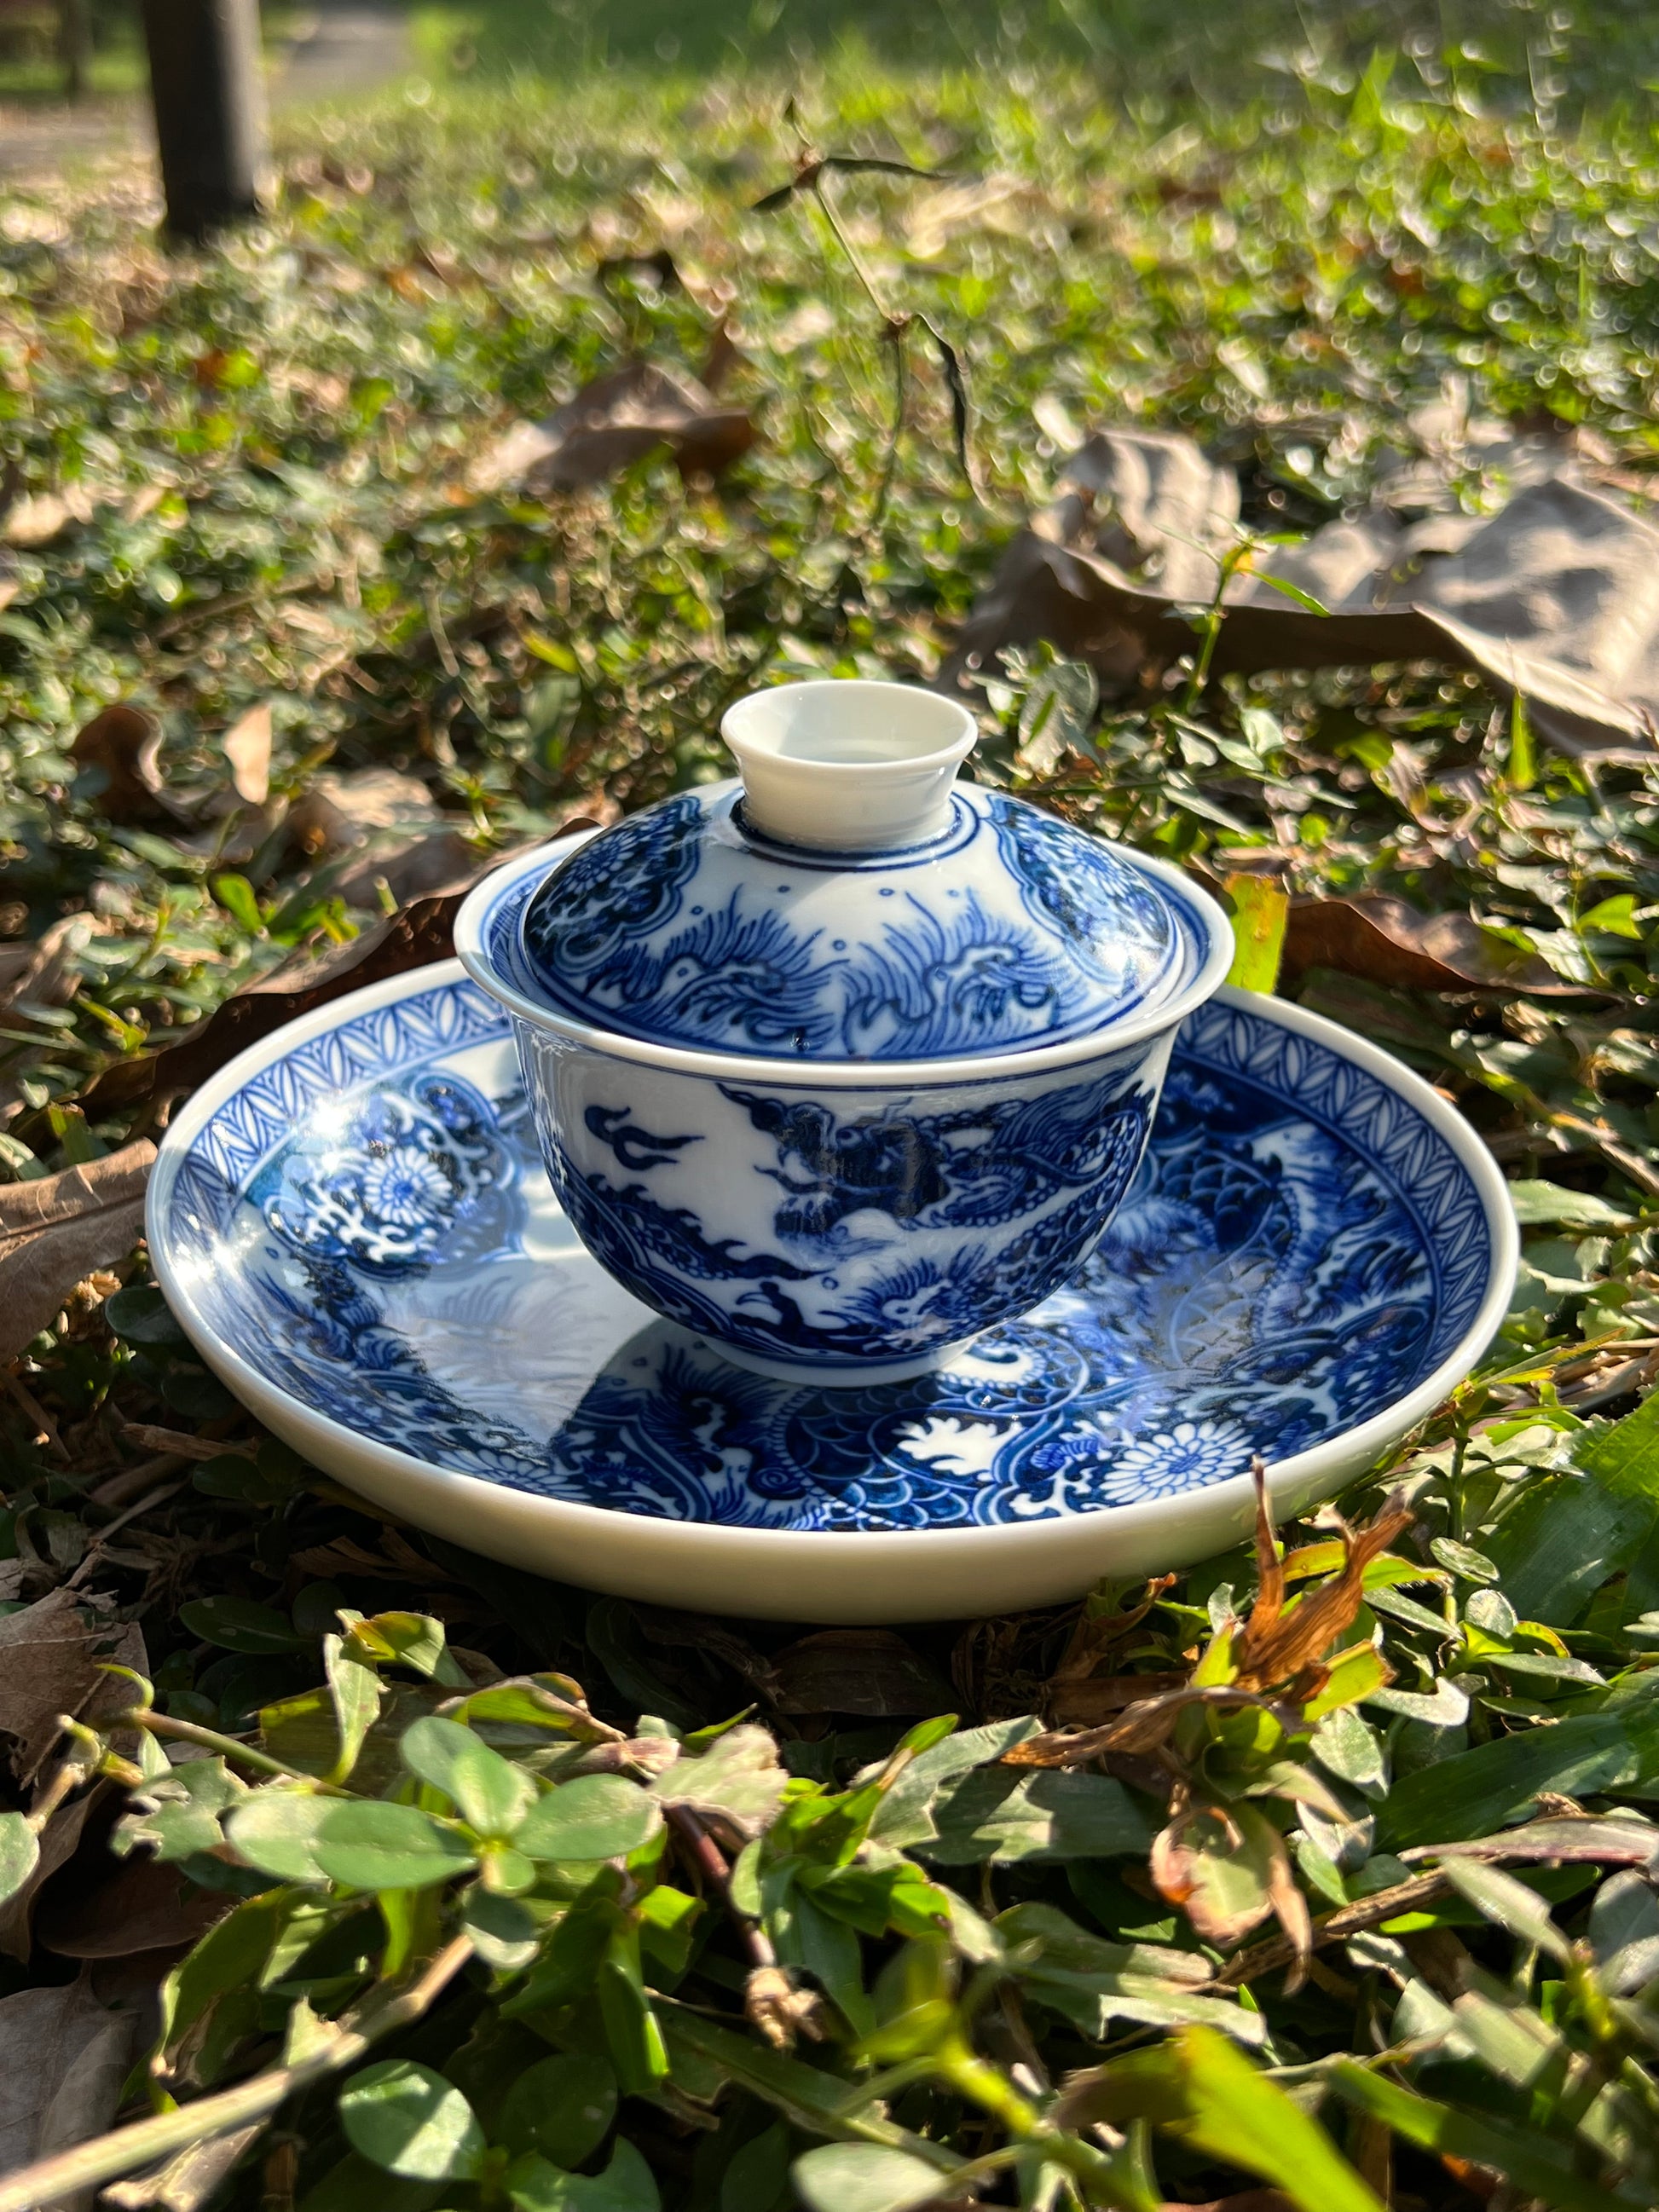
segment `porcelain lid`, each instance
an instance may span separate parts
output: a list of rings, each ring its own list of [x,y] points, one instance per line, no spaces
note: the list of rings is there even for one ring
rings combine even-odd
[[[585,844],[545,878],[524,908],[520,950],[528,979],[552,1012],[645,1042],[731,1054],[884,1062],[1018,1054],[1145,1018],[1181,994],[1214,951],[1202,916],[1111,845],[1006,793],[953,781],[976,732],[958,704],[910,687],[845,681],[784,686],[739,702],[722,728],[744,772],[742,782],[700,787],[654,804]]]

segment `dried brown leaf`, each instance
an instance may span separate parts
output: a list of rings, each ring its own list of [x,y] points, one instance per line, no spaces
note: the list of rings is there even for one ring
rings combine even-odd
[[[94,1271],[125,1259],[142,1233],[144,1189],[157,1148],[145,1139],[106,1156],[41,1179],[0,1188],[0,1360],[14,1358],[56,1316],[70,1291]]]
[[[894,1632],[878,1628],[835,1628],[808,1635],[775,1656],[775,1700],[778,1711],[791,1714],[832,1713],[876,1718],[933,1714],[950,1708],[952,1692],[933,1668]]]
[[[1399,897],[1370,893],[1352,898],[1308,899],[1291,903],[1282,957],[1285,975],[1292,979],[1314,968],[1330,969],[1389,988],[1432,991],[1466,991],[1475,988],[1556,997],[1583,997],[1584,988],[1559,977],[1545,961],[1493,937],[1464,914],[1424,915]]]
[[[247,709],[222,735],[221,744],[231,768],[233,785],[239,797],[251,805],[263,806],[269,794],[273,715],[270,703],[264,701]]]
[[[1143,1700],[1182,1688],[1186,1680],[1185,1674],[1171,1673],[1091,1677],[1085,1680],[1052,1686],[1048,1701],[1048,1717],[1055,1729],[1094,1729],[1103,1724],[1107,1717]]]
[[[137,2039],[137,2017],[134,2012],[112,2010],[98,2001],[83,1978],[70,1984],[23,1990],[0,2000],[0,2171],[9,2172],[101,2133],[114,2117]],[[55,2201],[54,2212],[90,2212],[94,2193],[91,2190]]]
[[[21,496],[13,501],[0,521],[0,538],[9,546],[33,550],[48,545],[62,534],[74,518],[69,504],[61,497],[49,493]]]
[[[195,1943],[235,1904],[235,1898],[225,1893],[203,1889],[188,1880],[177,1867],[142,1856],[115,1862],[100,1848],[95,1863],[57,1885],[41,1903],[35,1917],[35,1939],[46,1948],[62,1956],[84,1960],[125,1957],[152,1950],[173,1949]]]
[[[91,913],[82,911],[63,916],[50,926],[34,944],[6,947],[0,959],[0,1012],[8,1013],[21,1001],[52,1006],[69,1004],[80,988],[81,974],[76,957],[94,935],[96,924]]]
[[[1370,1523],[1357,1530],[1341,1529],[1347,1553],[1340,1571],[1311,1590],[1288,1613],[1275,1609],[1259,1629],[1254,1613],[1235,1640],[1233,1653],[1238,1686],[1261,1691],[1286,1682],[1318,1662],[1354,1621],[1364,1599],[1363,1576],[1365,1565],[1387,1549],[1414,1517],[1409,1506],[1396,1493]]]
[[[1182,1713],[1195,1705],[1226,1709],[1270,1704],[1253,1691],[1239,1686],[1194,1686],[1188,1683],[1159,1695],[1147,1697],[1129,1706],[1119,1721],[1079,1733],[1054,1730],[1018,1742],[1003,1754],[1000,1764],[1052,1767],[1076,1765],[1095,1758],[1109,1755],[1137,1755],[1157,1749],[1167,1741]]]
[[[151,823],[177,818],[179,811],[167,801],[158,765],[163,732],[154,716],[131,704],[117,703],[104,709],[78,732],[71,747],[72,756],[82,768],[102,772],[103,784],[95,803],[106,819],[120,824]]]
[[[647,455],[666,446],[684,475],[717,475],[749,449],[757,434],[746,410],[721,408],[710,391],[688,374],[635,359],[592,382],[542,422],[520,422],[496,441],[476,465],[470,479],[473,490],[483,493],[520,488],[534,495],[571,490],[605,481]]]

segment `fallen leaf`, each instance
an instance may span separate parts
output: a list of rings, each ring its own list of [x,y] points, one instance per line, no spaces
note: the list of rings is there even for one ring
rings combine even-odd
[[[1272,1914],[1287,1884],[1294,1890],[1285,1839],[1263,1813],[1253,1804],[1242,1802],[1226,1808],[1196,1806],[1178,1815],[1154,1838],[1149,1860],[1151,1877],[1165,1901],[1183,1910],[1200,1941],[1231,1948]]]
[[[94,935],[96,923],[92,914],[82,911],[60,917],[32,945],[6,947],[0,959],[0,1012],[8,1013],[21,1001],[51,1006],[68,1005],[78,991],[82,979],[76,957]]]
[[[112,1153],[52,1176],[0,1188],[0,1361],[16,1357],[40,1331],[50,1326],[71,1290],[96,1269],[112,1266],[127,1257],[142,1232],[144,1189],[157,1149],[149,1139],[139,1139]]]
[[[27,495],[14,501],[0,521],[0,539],[10,546],[33,550],[48,545],[62,534],[74,517],[67,502],[54,494]]]
[[[1357,897],[1297,900],[1290,907],[1284,942],[1283,969],[1292,979],[1314,968],[1327,968],[1392,988],[1434,991],[1464,991],[1478,988],[1548,996],[1583,997],[1586,988],[1559,978],[1540,957],[1526,953],[1481,928],[1465,914],[1424,915],[1400,897],[1369,893]]]
[[[117,2111],[137,2039],[137,2015],[132,2011],[110,2009],[96,1999],[82,1978],[70,1984],[27,1989],[0,2000],[0,2172],[9,2172],[103,2132]],[[56,2200],[52,2212],[90,2212],[95,2191],[89,2190]]]
[[[72,757],[82,769],[100,772],[104,780],[94,803],[107,819],[121,825],[177,818],[178,811],[166,799],[158,764],[163,733],[155,716],[130,704],[118,703],[104,709],[78,732],[71,747]]]
[[[35,1940],[58,1955],[82,1960],[124,1957],[148,1951],[177,1948],[196,1943],[237,1900],[227,1893],[198,1887],[174,1866],[143,1856],[113,1861],[100,1845],[95,1863],[86,1870],[87,1879],[60,1883],[41,1902],[35,1918]]]
[[[201,2212],[249,2148],[264,2134],[270,2122],[261,2120],[244,2128],[191,2145],[145,2172],[106,2186],[99,2202],[118,2212],[147,2212],[147,2208],[161,2208],[161,2212]]]
[[[594,381],[541,422],[521,422],[505,433],[483,455],[468,479],[473,490],[482,493],[521,489],[533,495],[574,489],[608,479],[629,465],[665,446],[684,475],[717,475],[755,442],[755,425],[744,409],[722,409],[707,387],[688,374],[635,359]]]
[[[1659,709],[1659,528],[1583,480],[1579,456],[1548,436],[1482,447],[1482,465],[1495,465],[1516,490],[1495,515],[1459,515],[1446,489],[1459,454],[1429,452],[1382,482],[1371,507],[1328,523],[1302,544],[1262,555],[1258,575],[1241,568],[1225,589],[1225,617],[1211,664],[1214,675],[1422,660],[1475,667],[1504,696],[1523,696],[1536,723],[1564,750],[1651,758]],[[1182,436],[1114,429],[1090,437],[1061,472],[1053,501],[1011,543],[960,634],[946,680],[988,665],[1005,646],[1046,640],[1122,689],[1193,648],[1187,610],[1213,599],[1222,555],[1237,542],[1239,481]]]
[[[287,820],[290,834],[305,852],[314,856],[337,855],[365,844],[374,831],[395,829],[422,831],[435,822],[440,810],[428,786],[421,779],[389,769],[367,769],[350,774],[319,773],[289,811]]]
[[[142,1674],[147,1665],[142,1633],[136,1623],[119,1624],[98,1618],[95,1601],[62,1586],[19,1612],[0,1617],[0,1732],[13,1738],[9,1760],[17,1784],[24,1789],[32,1784],[60,1737],[60,1717],[80,1717],[92,1710],[119,1711],[131,1692],[105,1671],[106,1662],[125,1665]]]
[[[1305,1668],[1316,1665],[1354,1621],[1364,1601],[1364,1569],[1413,1522],[1413,1513],[1400,1492],[1391,1494],[1371,1521],[1354,1529],[1338,1522],[1345,1550],[1341,1570],[1310,1589],[1293,1609],[1284,1609],[1284,1573],[1274,1547],[1264,1474],[1256,1462],[1257,1511],[1255,1537],[1259,1576],[1258,1595],[1250,1613],[1235,1639],[1232,1650],[1236,1684],[1242,1689],[1267,1690],[1290,1680]]]
[[[91,1812],[106,1802],[117,1785],[101,1781],[72,1799],[53,1814],[39,1838],[40,1859],[23,1886],[0,1909],[0,1954],[26,1962],[33,1952],[33,1912],[48,1880],[76,1855]]]
[[[221,1005],[207,1020],[160,1052],[125,1056],[102,1071],[80,1094],[79,1102],[88,1120],[118,1115],[149,1101],[174,1097],[196,1087],[239,1052],[300,1015],[364,986],[453,956],[453,920],[471,884],[507,855],[494,853],[485,863],[472,859],[466,874],[405,907],[380,926],[319,956],[303,955],[278,967]],[[586,804],[550,834],[557,836],[594,826],[615,811],[603,800]],[[9,1194],[0,1189],[0,1209]]]
[[[1182,1673],[1147,1674],[1097,1677],[1057,1685],[1052,1682],[1045,1708],[1054,1727],[1092,1728],[1142,1698],[1158,1696],[1182,1686],[1188,1678]]]
[[[233,785],[239,797],[251,805],[263,806],[269,794],[272,726],[271,707],[267,701],[248,708],[223,734],[221,744],[231,768]]]
[[[886,1629],[838,1628],[810,1634],[775,1656],[775,1709],[789,1714],[834,1713],[876,1718],[931,1714],[951,1708],[951,1692],[934,1669],[895,1632]]]

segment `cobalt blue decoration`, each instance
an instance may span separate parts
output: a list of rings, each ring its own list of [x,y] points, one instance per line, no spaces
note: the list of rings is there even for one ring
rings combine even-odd
[[[516,1490],[653,1517],[808,1532],[1006,1526],[1176,1498],[1345,1435],[1419,1386],[1468,1343],[1497,1266],[1489,1209],[1457,1150],[1427,1113],[1291,1010],[1231,994],[1188,1020],[1139,1175],[1091,1255],[1027,1313],[990,1327],[937,1371],[890,1383],[823,1389],[733,1367],[698,1330],[656,1317],[618,1289],[574,1239],[548,1188],[504,1011],[470,982],[449,980],[335,1022],[259,1066],[197,1127],[159,1192],[152,1241],[200,1327],[253,1356],[269,1383],[357,1437]],[[734,1255],[777,1315],[811,1282],[814,1252],[856,1244],[854,1224],[884,1206],[961,1212],[973,1237],[1033,1188],[1066,1196],[1140,1149],[1133,1088],[1099,1114],[1062,1085],[1033,1106],[992,1097],[976,1122],[895,1115],[865,1126],[823,1101],[783,1109],[760,1086],[725,1103],[776,1170],[764,1182],[778,1249]],[[612,1113],[593,1138],[623,1188],[700,1150],[684,1128]],[[926,1313],[941,1286],[890,1281],[884,1297]]]

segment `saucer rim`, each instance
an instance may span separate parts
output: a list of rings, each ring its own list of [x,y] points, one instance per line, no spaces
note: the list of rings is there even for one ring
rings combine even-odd
[[[455,954],[476,984],[516,1017],[562,1039],[607,1056],[690,1076],[795,1089],[925,1090],[1033,1078],[1130,1049],[1163,1036],[1216,997],[1236,954],[1233,927],[1216,898],[1178,866],[1113,842],[1112,852],[1191,908],[1206,939],[1196,971],[1184,990],[1137,1017],[1033,1048],[908,1060],[782,1058],[715,1052],[659,1042],[580,1020],[516,988],[489,955],[487,919],[510,890],[536,868],[550,869],[603,830],[554,840],[510,857],[481,879],[467,895],[454,919]],[[702,787],[707,795],[741,788],[740,779]]]
[[[325,1468],[354,1459],[386,1483],[414,1485],[437,1498],[452,1522],[469,1499],[498,1512],[508,1503],[550,1537],[566,1529],[583,1553],[605,1537],[646,1553],[670,1545],[690,1568],[702,1555],[712,1571],[730,1564],[734,1544],[763,1565],[873,1565],[926,1540],[930,1560],[958,1566],[1052,1548],[1061,1532],[1131,1537],[1156,1523],[1173,1558],[1188,1525],[1246,1519],[1252,1478],[1244,1473],[1181,1493],[1011,1522],[932,1529],[829,1530],[757,1528],[653,1517],[519,1489],[437,1464],[363,1435],[299,1401],[221,1336],[194,1304],[173,1266],[167,1218],[179,1170],[200,1128],[258,1073],[313,1037],[401,999],[474,979],[456,957],[408,970],[328,1002],[246,1048],[195,1093],[167,1129],[149,1182],[144,1222],[152,1267],[170,1307],[206,1363],[256,1416]],[[1492,1256],[1486,1293],[1468,1328],[1428,1376],[1364,1420],[1267,1468],[1268,1493],[1288,1510],[1337,1490],[1433,1410],[1483,1355],[1510,1304],[1519,1259],[1519,1231],[1502,1171],[1470,1124],[1415,1073],[1342,1025],[1277,999],[1224,985],[1213,996],[1316,1041],[1368,1071],[1422,1115],[1449,1145],[1479,1192]]]

